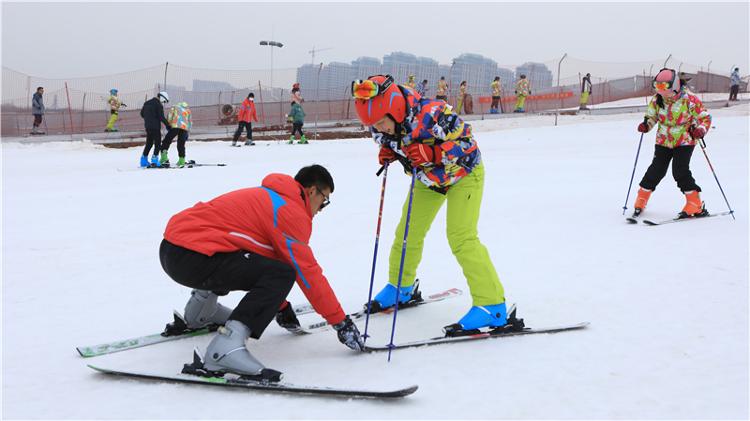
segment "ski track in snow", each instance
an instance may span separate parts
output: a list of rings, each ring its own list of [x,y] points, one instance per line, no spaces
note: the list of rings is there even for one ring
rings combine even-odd
[[[331,205],[315,218],[312,247],[346,312],[356,312],[367,298],[381,180],[377,176],[376,148],[370,140],[321,141],[303,147],[263,141],[253,148],[229,148],[227,142],[188,142],[188,158],[201,162],[226,162],[228,167],[207,167],[170,171],[116,171],[137,165],[141,148],[110,149],[84,142],[25,145],[3,143],[3,418],[289,418],[496,418],[748,418],[748,105],[744,105],[712,111],[714,128],[707,134],[708,154],[737,216],[652,227],[627,225],[621,213],[639,137],[635,129],[642,117],[637,113],[603,116],[560,116],[560,127],[553,127],[554,116],[529,116],[473,123],[487,171],[479,232],[496,265],[510,302],[518,302],[519,314],[531,327],[590,321],[590,328],[577,332],[500,339],[397,351],[389,364],[385,354],[356,355],[338,342],[333,331],[294,337],[272,323],[260,341],[251,341],[251,350],[265,365],[285,372],[286,382],[381,389],[418,383],[416,394],[396,402],[300,397],[104,377],[87,368],[86,363],[115,368],[145,368],[166,373],[177,373],[195,345],[205,350],[209,335],[91,359],[80,359],[74,347],[157,332],[170,320],[172,308],[182,309],[190,292],[165,276],[158,261],[158,248],[167,220],[178,211],[231,190],[258,185],[268,172],[294,173],[302,166],[316,162],[329,168],[336,182]],[[427,237],[419,274],[425,294],[457,286],[466,292],[462,297],[399,313],[397,343],[440,334],[441,327],[459,319],[471,305],[471,296],[445,239],[445,208],[441,209]],[[385,283],[388,254],[410,179],[395,166],[389,173],[375,290]],[[669,172],[651,199],[646,217],[661,220],[678,213],[684,201]],[[709,211],[727,208],[701,151],[696,148],[691,167]],[[654,131],[645,135],[629,205],[653,152]],[[387,343],[392,319],[378,316],[370,321],[371,342]],[[292,304],[305,302],[297,287],[289,296]],[[240,301],[240,292],[221,299],[230,306]]]

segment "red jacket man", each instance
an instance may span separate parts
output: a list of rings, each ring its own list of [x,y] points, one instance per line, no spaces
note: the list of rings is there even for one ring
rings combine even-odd
[[[160,252],[160,259],[165,272],[177,282],[194,289],[185,309],[185,322],[190,329],[212,324],[227,324],[208,346],[205,359],[205,370],[260,376],[265,379],[276,380],[276,371],[267,369],[248,352],[243,343],[249,337],[258,339],[275,315],[281,325],[294,332],[300,328],[286,297],[296,281],[311,304],[338,332],[340,341],[354,350],[362,350],[362,343],[357,328],[345,313],[316,260],[308,243],[311,235],[313,217],[329,203],[329,197],[334,188],[332,177],[323,166],[313,165],[301,169],[294,178],[281,174],[269,174],[259,187],[242,189],[224,194],[207,202],[201,202],[173,216],[167,224]],[[235,310],[230,310],[217,302],[217,296],[236,290],[248,291]]]

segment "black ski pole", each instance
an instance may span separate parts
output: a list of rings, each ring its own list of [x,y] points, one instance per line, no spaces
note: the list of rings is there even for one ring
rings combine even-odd
[[[705,148],[705,142],[702,137],[699,141],[701,148],[709,166],[718,185],[725,201],[728,207],[730,215],[731,215],[735,221],[736,219],[734,215],[734,212],[731,207],[716,174],[716,173],[707,155]]]
[[[627,203],[629,199],[629,195],[631,190],[638,159],[642,143],[643,137],[645,133],[642,133],[640,138],[636,155],[633,169],[626,197],[625,203],[623,207],[623,215],[625,215],[627,208]],[[644,123],[647,124],[648,118],[644,116]]]
[[[384,196],[386,187],[388,163],[386,162],[377,173],[378,177],[381,172],[384,172],[381,190],[380,201],[377,225],[374,250],[372,268],[367,303],[367,310],[365,324],[365,328],[363,338],[365,343],[369,336],[368,334],[369,318],[371,310],[371,304],[374,280],[374,276],[376,267],[377,255],[381,226],[384,201]]]

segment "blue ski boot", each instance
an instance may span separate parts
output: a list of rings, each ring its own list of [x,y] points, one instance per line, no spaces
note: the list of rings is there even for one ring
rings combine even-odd
[[[471,307],[467,314],[460,319],[457,323],[444,327],[445,336],[460,336],[479,333],[479,329],[484,327],[495,328],[505,326],[508,322],[507,311],[505,302],[500,304],[480,306],[475,306]]]
[[[142,155],[140,159],[140,167],[144,168],[149,166],[149,162],[147,156],[143,155]]]
[[[161,165],[159,161],[159,157],[156,154],[151,157],[150,166],[153,167],[160,167]]]
[[[389,282],[375,297],[370,303],[370,314],[376,313],[395,306],[396,302],[397,288],[391,284]],[[421,293],[418,288],[419,286],[419,281],[418,278],[412,286],[402,286],[398,294],[399,307],[407,307],[422,301]],[[365,312],[369,308],[366,303],[364,306]]]

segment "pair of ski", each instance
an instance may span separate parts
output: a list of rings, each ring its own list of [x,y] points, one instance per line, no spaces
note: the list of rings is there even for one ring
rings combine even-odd
[[[110,342],[101,344],[77,347],[76,349],[82,357],[89,358],[142,347],[180,339],[204,335],[214,331],[218,328],[217,324],[197,329],[189,329],[178,311],[174,311],[174,321],[168,325],[163,332],[159,333]],[[425,299],[405,306],[401,306],[400,309],[409,308],[436,302],[462,295],[461,289],[452,288],[429,296]],[[325,320],[301,325],[299,329],[291,332],[302,335],[314,333],[329,329],[330,325]],[[294,311],[297,316],[313,313],[315,309],[309,304],[295,306]],[[352,320],[363,319],[367,313],[363,310],[349,315]],[[392,309],[388,309],[372,315],[392,314]]]
[[[191,161],[186,161],[184,165],[180,166],[174,165],[175,166],[169,165],[156,166],[154,163],[146,167],[140,167],[143,169],[177,169],[198,167],[211,166],[217,166],[221,167],[227,165],[224,163],[198,163],[193,160],[189,160]]]
[[[232,387],[273,392],[335,396],[351,398],[398,398],[410,395],[418,389],[416,385],[384,391],[314,386],[244,379],[240,376],[229,374],[223,376],[167,375],[145,372],[104,368],[92,365],[87,365],[92,369],[105,374],[160,381]],[[588,326],[588,322],[542,329],[533,329],[525,327],[522,320],[515,318],[515,306],[511,306],[509,314],[509,324],[504,327],[485,331],[467,331],[463,336],[437,337],[395,345],[375,346],[366,346],[364,351],[373,352],[421,346],[477,340],[499,337],[546,333],[552,333],[582,329]],[[177,339],[205,334],[217,327],[209,327],[170,336],[163,336],[171,329],[180,328],[179,323],[185,323],[176,312],[175,322],[169,325],[162,334],[150,335],[133,339],[86,347],[77,347],[78,352],[84,357],[92,357]],[[450,289],[437,294],[433,294],[422,300],[410,303],[401,308],[414,307],[443,300],[461,295],[461,291],[457,289]],[[326,322],[318,322],[307,326],[297,333],[312,333],[330,327]],[[306,314],[313,311],[312,307],[306,305],[295,308],[296,315]],[[349,316],[358,320],[365,316],[365,311],[360,311]],[[194,354],[194,364],[198,363],[200,357],[196,350]],[[390,310],[374,314],[389,314]]]
[[[733,214],[733,211],[723,211],[725,212],[714,213],[703,216],[697,217],[677,218],[673,218],[660,221],[655,221],[646,219],[642,219],[639,217],[627,217],[626,221],[631,224],[638,224],[639,221],[642,221],[644,225],[651,226],[663,225],[666,224],[680,222],[695,220],[700,220],[712,217],[724,216]]]

